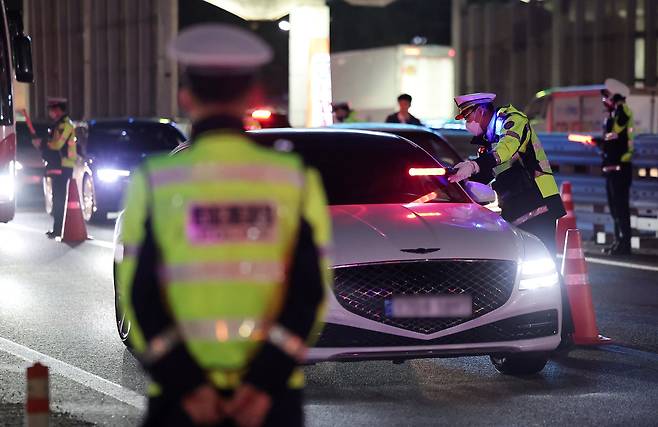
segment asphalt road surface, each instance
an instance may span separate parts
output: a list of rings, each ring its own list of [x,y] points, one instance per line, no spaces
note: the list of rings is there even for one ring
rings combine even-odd
[[[306,368],[308,379],[306,410],[308,426],[539,425],[657,425],[658,416],[658,259],[633,257],[623,260],[627,266],[610,266],[604,258],[591,260],[588,265],[600,331],[616,340],[616,344],[598,349],[578,349],[549,363],[541,374],[524,378],[514,378],[497,373],[486,357],[417,360],[398,365],[388,362],[324,363]],[[52,425],[137,425],[145,407],[145,378],[131,354],[126,350],[116,334],[112,282],[112,223],[91,226],[88,231],[96,239],[74,247],[47,239],[44,234],[51,221],[36,203],[23,206],[12,223],[0,226],[0,425],[22,425],[22,407],[25,397],[25,368],[38,359],[51,366]]]

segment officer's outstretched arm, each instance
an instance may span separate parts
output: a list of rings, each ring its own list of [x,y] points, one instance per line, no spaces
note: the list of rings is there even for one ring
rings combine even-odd
[[[530,130],[529,122],[526,118],[519,114],[510,114],[503,123],[500,138],[494,150],[493,151],[478,158],[476,161],[481,170],[489,170],[511,159],[519,150],[523,140],[528,140],[527,134]]]
[[[159,253],[152,229],[149,214],[150,191],[143,170],[138,170],[133,174],[131,182],[126,194],[122,233],[123,243],[123,256],[116,268],[121,307],[126,314],[126,320],[131,321],[130,342],[135,352],[150,375],[170,396],[181,396],[207,381],[205,373],[190,356],[181,338],[175,323],[169,314],[166,303],[160,289],[157,272],[159,260]]]
[[[267,341],[250,365],[250,369],[244,380],[271,394],[276,390],[286,388],[286,383],[296,365],[304,360],[308,346],[314,343],[324,319],[326,293],[331,285],[330,262],[326,253],[331,239],[330,219],[323,187],[318,172],[310,169],[307,174],[303,209],[297,241],[288,279],[288,288],[281,312],[275,323],[268,333]]]
[[[57,139],[48,142],[48,147],[52,150],[60,150],[66,143],[72,135],[74,131],[74,127],[69,123],[65,123],[64,129]]]

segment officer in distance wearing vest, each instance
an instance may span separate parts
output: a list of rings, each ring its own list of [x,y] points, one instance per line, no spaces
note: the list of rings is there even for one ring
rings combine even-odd
[[[602,91],[602,100],[607,111],[603,124],[603,135],[602,139],[597,139],[602,158],[602,172],[606,180],[606,189],[610,213],[613,219],[615,240],[611,247],[606,248],[605,252],[612,255],[631,255],[630,191],[633,173],[632,160],[634,151],[633,138],[633,113],[627,104],[626,99],[630,93],[629,87],[617,80],[610,78],[605,80],[605,87]]]
[[[492,183],[492,188],[497,192],[502,218],[521,229],[537,236],[554,257],[556,253],[556,220],[566,214],[548,159],[539,139],[531,127],[525,114],[510,105],[496,109],[493,104],[496,95],[491,93],[474,93],[456,97],[455,101],[459,110],[456,120],[465,119],[467,130],[474,135],[483,149],[478,151],[479,157],[475,160],[469,160],[455,165],[456,173],[448,178],[451,182],[459,182],[477,173],[492,174],[495,178]],[[562,283],[563,321],[563,345],[568,347],[573,326],[566,290]]]
[[[53,228],[45,234],[50,238],[62,237],[62,232],[68,187],[68,183],[72,176],[77,160],[77,144],[74,125],[67,111],[67,102],[66,98],[48,97],[47,102],[48,115],[52,122],[49,132],[49,139],[46,145],[42,146],[41,141],[37,141],[37,146],[41,151],[42,157],[46,163],[45,170],[46,179],[51,179]]]
[[[170,45],[169,54],[183,66],[179,102],[192,121],[191,147],[172,156],[163,155],[150,157],[134,172],[126,195],[123,228],[123,256],[116,266],[122,303],[132,324],[130,343],[153,382],[149,388],[149,411],[144,425],[303,426],[302,397],[303,375],[297,364],[303,361],[310,337],[317,336],[323,312],[325,291],[331,280],[328,260],[324,255],[330,239],[330,220],[319,172],[307,167],[299,156],[258,146],[245,134],[242,119],[254,90],[257,70],[272,57],[271,48],[250,32],[228,25],[209,24],[186,28]]]

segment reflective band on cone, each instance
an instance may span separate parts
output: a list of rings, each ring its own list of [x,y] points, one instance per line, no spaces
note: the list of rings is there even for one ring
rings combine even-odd
[[[49,416],[49,387],[48,368],[38,362],[27,369],[27,390],[26,413],[26,425],[29,427],[44,427],[48,426]]]
[[[556,249],[558,254],[562,254],[564,250],[565,238],[568,229],[577,229],[577,223],[574,211],[573,199],[571,185],[570,181],[565,181],[561,184],[560,191],[560,196],[563,202],[566,213],[567,214],[556,221],[556,233],[555,237],[556,241]]]
[[[579,248],[575,248],[577,249],[567,249],[565,252],[565,257],[569,258],[570,259],[583,259],[585,258],[583,250]]]
[[[570,274],[565,276],[564,277],[565,283],[568,285],[589,285],[588,275],[586,274]]]

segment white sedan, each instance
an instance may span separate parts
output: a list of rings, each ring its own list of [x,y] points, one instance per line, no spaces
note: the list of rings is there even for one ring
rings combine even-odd
[[[302,154],[306,162],[321,171],[331,208],[334,234],[333,263],[335,281],[324,329],[308,356],[308,362],[388,359],[398,361],[417,358],[489,355],[495,367],[505,374],[528,374],[540,371],[560,342],[561,304],[558,274],[550,255],[538,239],[508,224],[497,214],[480,205],[493,201],[494,192],[482,184],[469,183],[469,195],[458,185],[448,183],[441,165],[417,145],[399,136],[375,132],[328,129],[274,129],[252,132],[251,136],[259,143],[281,150],[293,150]],[[123,320],[122,313],[116,312],[120,335],[125,340],[130,328]],[[121,222],[119,218],[115,234],[117,258],[121,256]]]

